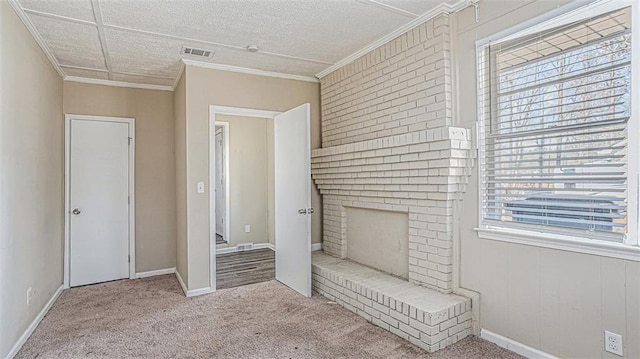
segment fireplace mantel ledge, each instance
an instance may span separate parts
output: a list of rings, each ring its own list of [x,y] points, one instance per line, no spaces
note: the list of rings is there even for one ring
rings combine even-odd
[[[452,140],[467,141],[471,141],[471,130],[466,128],[454,127],[442,127],[440,128],[423,130],[406,134],[397,135],[358,142],[328,147],[316,149],[312,151],[312,158],[336,155],[340,154],[387,148],[430,142]]]

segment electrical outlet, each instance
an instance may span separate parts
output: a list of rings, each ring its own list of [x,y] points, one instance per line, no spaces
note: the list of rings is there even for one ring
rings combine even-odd
[[[251,231],[251,226],[249,225],[245,225],[245,233],[250,233]]]
[[[623,356],[623,345],[622,336],[618,334],[607,331],[605,331],[605,351],[621,356]]]
[[[33,292],[32,288],[31,287],[27,289],[27,295],[26,293],[27,299],[27,306],[29,306],[30,305],[32,300]]]

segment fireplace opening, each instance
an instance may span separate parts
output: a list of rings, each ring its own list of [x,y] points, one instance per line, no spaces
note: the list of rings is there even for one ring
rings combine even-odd
[[[346,215],[346,236],[347,258],[354,261],[406,280],[408,279],[409,260],[408,251],[409,226],[408,213],[359,208],[345,207]]]

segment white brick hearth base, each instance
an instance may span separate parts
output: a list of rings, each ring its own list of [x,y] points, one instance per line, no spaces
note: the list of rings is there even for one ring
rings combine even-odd
[[[316,251],[312,260],[312,276],[313,290],[357,314],[376,325],[395,334],[421,348],[429,352],[434,352],[458,341],[471,333],[471,299],[452,294],[445,294],[408,282],[373,269],[350,261],[336,258]]]

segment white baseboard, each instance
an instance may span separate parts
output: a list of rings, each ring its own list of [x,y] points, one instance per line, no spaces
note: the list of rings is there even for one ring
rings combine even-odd
[[[259,244],[254,244],[253,248],[246,250],[242,250],[245,251],[263,249],[267,248],[275,251],[275,247],[273,244],[269,243],[257,243]],[[239,252],[237,246],[232,246],[234,247],[229,247],[218,249],[216,249],[216,254],[223,254]]]
[[[267,248],[275,251],[275,247],[273,244],[269,243],[257,243],[259,244],[255,244],[251,250],[254,250]],[[223,254],[239,252],[236,246],[233,247],[228,247],[219,249],[218,248],[216,253],[219,254]],[[322,243],[313,243],[311,246],[312,251],[315,251],[322,250]]]
[[[176,277],[178,280],[179,284],[180,284],[183,291],[186,297],[188,292],[188,291],[187,287],[184,282],[180,275],[180,274],[176,269],[175,273]]]
[[[207,287],[205,288],[201,288],[187,291],[186,297],[192,297],[202,295],[211,293],[215,292],[215,290],[210,288],[211,287]]]
[[[211,289],[210,287],[196,289],[192,290],[188,290],[186,285],[185,284],[178,271],[176,269],[175,274],[177,278],[186,297],[192,297],[206,294],[215,292],[215,289]]]
[[[143,278],[161,275],[172,274],[176,273],[176,268],[166,268],[164,269],[155,270],[137,273],[135,274],[135,278]]]
[[[527,358],[534,359],[558,359],[557,357],[513,340],[498,334],[492,332],[485,329],[481,329],[480,333],[480,337],[484,339],[494,343],[503,348],[510,350]]]
[[[6,356],[6,359],[10,359],[14,357],[18,352],[30,336],[58,298],[65,288],[62,284],[56,291],[40,312],[38,314],[24,332]]]

